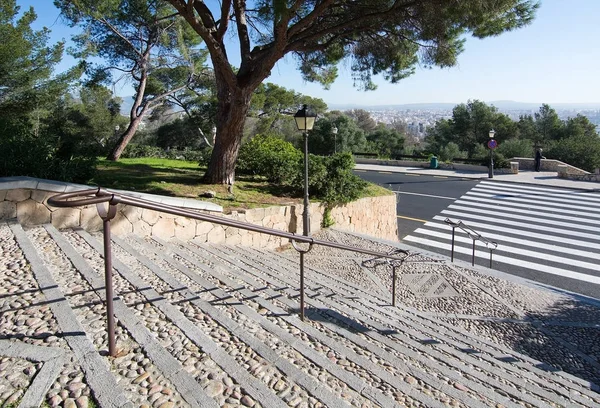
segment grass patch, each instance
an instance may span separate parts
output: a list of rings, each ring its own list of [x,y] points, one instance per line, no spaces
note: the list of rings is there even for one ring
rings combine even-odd
[[[225,185],[216,185],[202,184],[200,181],[206,169],[199,167],[197,162],[154,158],[134,158],[130,159],[121,159],[117,162],[100,160],[97,169],[97,173],[90,183],[98,186],[115,189],[148,193],[160,195],[193,198],[214,203],[223,206],[225,212],[240,209],[246,209],[279,205],[302,204],[302,197],[293,196],[291,192],[280,186],[269,183],[264,180],[248,177],[238,176],[235,182],[233,195],[229,194]],[[389,190],[370,183],[363,196],[377,196],[390,194]],[[205,191],[213,191],[217,194],[215,198],[200,197]]]

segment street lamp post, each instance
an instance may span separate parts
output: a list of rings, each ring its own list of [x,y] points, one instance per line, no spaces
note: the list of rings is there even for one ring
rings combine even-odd
[[[493,165],[494,167],[494,151],[497,142],[496,142],[494,138],[495,134],[494,128],[489,131],[489,136],[488,147],[490,151],[490,158],[489,167],[488,178],[493,178],[494,176]]]
[[[337,153],[337,137],[338,129],[334,124],[331,130],[334,136],[334,154]]]
[[[295,121],[298,129],[303,132],[304,144],[304,192],[303,225],[303,235],[307,237],[310,233],[309,210],[308,160],[308,131],[312,130],[317,115],[309,111],[306,103],[294,116]],[[304,254],[310,250],[310,246],[308,250],[299,250],[300,256],[300,319],[304,321]]]

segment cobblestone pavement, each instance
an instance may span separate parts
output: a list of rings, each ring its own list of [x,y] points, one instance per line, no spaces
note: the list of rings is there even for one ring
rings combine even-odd
[[[185,407],[189,406],[304,407],[394,407],[600,407],[600,306],[572,295],[507,280],[416,252],[397,266],[396,307],[391,306],[391,265],[356,253],[315,246],[306,257],[306,321],[298,319],[298,255],[292,248],[270,251],[240,247],[172,242],[134,236],[113,237],[116,329],[118,356],[108,356],[101,236],[78,230],[58,231],[49,225],[23,229],[18,224],[1,222],[0,233],[0,407]],[[392,245],[333,230],[321,231],[319,238],[386,252],[395,249]]]

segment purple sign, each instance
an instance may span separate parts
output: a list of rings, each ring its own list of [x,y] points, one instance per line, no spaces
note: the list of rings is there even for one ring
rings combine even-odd
[[[498,145],[497,141],[494,139],[492,139],[488,141],[488,148],[493,149],[495,149]]]

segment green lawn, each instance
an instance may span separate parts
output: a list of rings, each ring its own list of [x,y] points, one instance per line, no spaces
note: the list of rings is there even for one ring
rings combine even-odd
[[[228,193],[227,186],[201,184],[200,179],[206,169],[199,167],[197,162],[151,158],[137,158],[133,159],[121,159],[117,162],[99,160],[98,171],[91,183],[102,187],[171,196],[196,198],[205,201],[209,201],[223,206],[226,212],[236,209],[243,209],[276,205],[286,205],[302,202],[302,197],[293,196],[283,188],[259,179],[241,176],[237,176],[234,187],[234,196]],[[389,194],[389,190],[370,184],[364,196],[375,196]],[[217,197],[210,199],[199,196],[208,190],[214,191]]]

